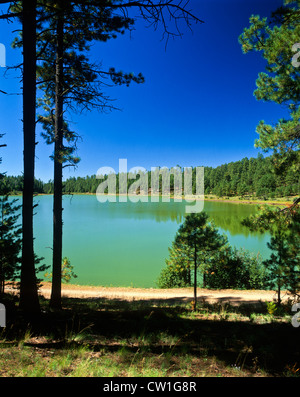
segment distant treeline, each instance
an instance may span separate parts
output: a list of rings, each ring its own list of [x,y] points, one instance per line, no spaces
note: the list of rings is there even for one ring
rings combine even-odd
[[[248,196],[262,198],[269,198],[289,196],[299,194],[300,190],[300,176],[290,170],[284,175],[278,176],[274,174],[270,157],[264,158],[261,154],[256,158],[246,158],[216,167],[204,167],[204,183],[205,195],[215,195],[219,197],[229,196]],[[64,193],[95,193],[101,181],[94,175],[83,177],[71,177],[63,182]],[[5,176],[0,182],[0,190],[2,193],[8,193],[12,194],[21,192],[23,188],[23,180],[22,176]],[[40,180],[35,180],[35,193],[53,194],[53,181],[44,182]],[[170,176],[170,191],[173,193],[174,181],[172,173]],[[193,170],[193,193],[195,193],[195,189],[196,167]],[[116,176],[116,193],[119,193],[119,173]],[[127,178],[127,189],[137,179]],[[148,175],[149,187],[151,187],[151,173],[149,170]]]

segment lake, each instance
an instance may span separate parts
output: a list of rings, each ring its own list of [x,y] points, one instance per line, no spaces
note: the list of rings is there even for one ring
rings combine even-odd
[[[150,202],[146,203],[138,202],[110,202],[100,203],[94,195],[63,196],[63,218],[64,222],[63,241],[63,255],[68,257],[78,277],[72,281],[74,284],[131,287],[156,287],[156,282],[168,256],[168,248],[171,244],[180,224],[184,221],[186,203],[173,201],[167,202]],[[227,235],[231,245],[261,254],[264,259],[270,254],[266,244],[269,239],[267,234],[250,233],[248,229],[240,225],[240,221],[256,211],[255,206],[251,205],[206,201],[204,205],[204,209],[220,230]],[[49,195],[35,197],[35,201],[38,205],[34,218],[35,250],[37,255],[45,257],[44,263],[51,264],[52,256],[52,207],[53,197]]]

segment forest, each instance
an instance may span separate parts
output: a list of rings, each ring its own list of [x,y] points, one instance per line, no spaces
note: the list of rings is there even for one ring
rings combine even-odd
[[[296,173],[289,169],[283,174],[279,176],[274,173],[274,169],[271,157],[263,157],[260,153],[256,158],[244,159],[215,167],[210,167],[204,166],[204,183],[205,195],[211,194],[220,197],[250,197],[264,199],[294,196],[300,193],[300,176]],[[70,177],[63,181],[63,191],[66,194],[79,193],[96,193],[98,187],[101,180],[97,179],[96,175],[82,177]],[[0,182],[0,188],[2,192],[6,192],[12,194],[19,194],[23,188],[23,178],[20,176],[5,176]],[[53,181],[44,182],[40,180],[35,179],[34,189],[36,194],[53,194],[54,188]],[[170,175],[170,192],[172,193],[174,189],[174,179],[172,173]],[[116,176],[116,193],[119,193],[119,173]],[[127,186],[128,189],[136,179],[131,179],[128,175]],[[151,172],[148,172],[148,186],[151,186]],[[193,172],[193,186],[195,186],[195,172]],[[160,175],[160,182],[162,178]]]

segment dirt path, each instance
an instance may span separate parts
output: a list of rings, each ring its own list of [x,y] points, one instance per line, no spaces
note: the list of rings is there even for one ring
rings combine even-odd
[[[170,300],[176,302],[192,301],[193,297],[193,289],[156,289],[126,288],[104,287],[83,286],[71,285],[62,285],[62,295],[66,297],[81,298],[103,298],[125,300],[129,301],[146,300]],[[204,300],[210,303],[225,303],[227,302],[233,305],[236,305],[240,303],[256,303],[260,302],[271,301],[276,298],[276,292],[272,291],[248,290],[218,290],[198,289],[197,294],[199,301]],[[44,283],[39,293],[46,298],[50,298],[51,288],[51,283]],[[286,295],[282,294],[282,298],[286,297]]]

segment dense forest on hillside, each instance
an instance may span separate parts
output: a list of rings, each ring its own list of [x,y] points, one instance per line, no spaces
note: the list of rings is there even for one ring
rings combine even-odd
[[[287,196],[300,194],[300,177],[290,170],[282,176],[275,175],[270,156],[265,158],[260,154],[255,158],[244,158],[239,161],[232,162],[215,167],[204,167],[204,186],[206,195],[211,194],[220,197],[229,196],[248,196],[262,198],[270,198]],[[83,177],[71,177],[63,182],[63,187],[64,193],[96,193],[98,187],[101,182],[95,175]],[[1,190],[13,194],[22,191],[23,187],[23,180],[22,176],[6,176],[1,182]],[[40,180],[35,180],[35,192],[41,194],[53,194],[53,181],[44,182]],[[119,193],[119,173],[116,176],[116,192]],[[174,181],[172,173],[170,179],[170,190],[173,191]],[[195,182],[196,168],[193,168],[193,187],[195,191]],[[128,188],[136,179],[132,179],[128,176],[127,184]],[[151,185],[151,171],[148,172],[149,188]]]

